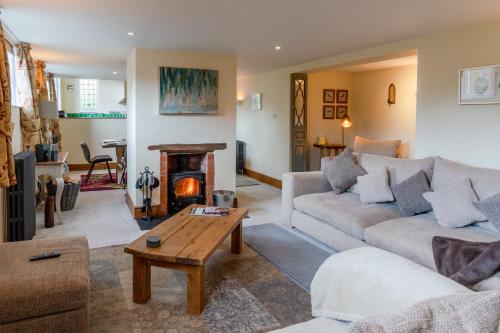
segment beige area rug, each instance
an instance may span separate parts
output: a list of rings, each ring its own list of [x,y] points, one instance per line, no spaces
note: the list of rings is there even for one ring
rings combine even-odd
[[[152,297],[146,305],[132,303],[132,256],[123,252],[123,246],[115,246],[91,250],[91,289],[90,312],[90,332],[264,332],[311,319],[310,302],[310,295],[285,276],[275,267],[254,251],[244,244],[242,254],[238,255],[230,253],[230,243],[226,241],[213,255],[206,267],[206,283],[205,290],[206,304],[203,314],[199,316],[186,315],[186,278],[184,273],[155,267],[152,268]]]

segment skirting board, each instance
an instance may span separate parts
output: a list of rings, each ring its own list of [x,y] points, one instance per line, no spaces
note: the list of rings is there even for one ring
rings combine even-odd
[[[90,169],[91,164],[69,164],[69,170],[72,171],[86,171]],[[95,165],[94,170],[101,170],[106,169],[106,164],[104,163],[100,163]],[[109,163],[111,169],[116,169],[116,163]]]
[[[145,214],[141,212],[141,206],[135,206],[127,191],[125,194],[125,197],[126,203],[132,215],[135,219],[141,218],[141,217]],[[155,204],[157,205],[152,205],[151,210],[151,215],[152,217],[156,217],[160,216],[159,213],[159,204]]]
[[[252,170],[244,168],[244,172],[246,176],[253,178],[264,183],[280,189],[282,188],[282,181],[278,179],[268,176]]]

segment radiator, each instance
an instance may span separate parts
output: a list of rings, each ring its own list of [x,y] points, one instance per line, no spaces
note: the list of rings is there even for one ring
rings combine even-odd
[[[36,228],[35,175],[35,154],[32,152],[21,152],[14,156],[17,184],[7,188],[7,241],[12,241],[29,240],[33,238]]]

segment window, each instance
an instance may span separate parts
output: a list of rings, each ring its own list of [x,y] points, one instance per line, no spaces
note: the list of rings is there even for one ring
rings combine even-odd
[[[79,94],[80,112],[95,112],[97,109],[97,97],[98,81],[91,79],[79,79]]]
[[[6,43],[7,49],[7,53],[9,68],[10,81],[11,95],[11,104],[18,107],[17,98],[16,76],[16,59],[14,49],[11,44],[8,42]]]

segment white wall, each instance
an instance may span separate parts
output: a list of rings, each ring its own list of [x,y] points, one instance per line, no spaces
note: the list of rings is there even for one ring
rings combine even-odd
[[[129,126],[128,137],[128,142],[135,142],[135,146],[129,151],[128,160],[129,171],[128,176],[128,190],[131,197],[138,205],[142,199],[140,192],[135,190],[134,186],[137,174],[147,165],[159,176],[160,158],[160,151],[148,151],[147,146],[155,144],[193,143],[213,143],[220,142],[227,143],[227,150],[215,151],[215,189],[235,190],[235,183],[236,97],[236,57],[232,55],[167,51],[135,49],[127,60],[127,78],[129,85],[129,99],[128,104],[129,122],[135,121],[135,126]],[[175,115],[167,116],[159,114],[159,69],[162,66],[214,69],[219,71],[219,112],[214,115]],[[153,202],[158,202],[159,190],[155,190]]]
[[[393,140],[402,139],[402,144],[400,150],[400,156],[404,158],[412,158],[414,154],[416,118],[417,65],[354,73],[352,84],[352,114],[353,126],[345,131],[349,134],[349,143],[353,144],[355,134],[377,140]],[[387,101],[388,95],[388,87],[393,82],[396,87],[396,104],[389,105]]]
[[[289,169],[289,100],[289,83],[283,84],[290,76],[285,72],[277,71],[238,79],[238,99],[244,99],[243,105],[237,105],[237,139],[246,142],[246,168],[280,179],[283,171]],[[262,111],[251,110],[250,103],[250,95],[256,93],[262,93]]]
[[[500,46],[498,42],[500,33],[500,21],[495,23],[463,29],[454,30],[423,38],[419,48],[418,95],[415,156],[438,155],[451,159],[480,166],[500,168],[500,104],[488,105],[458,105],[458,70],[465,67],[493,65],[500,63]]]
[[[62,150],[68,153],[68,164],[86,164],[80,145],[82,141],[86,142],[92,155],[107,154],[111,156],[116,163],[116,156],[114,148],[101,148],[101,141],[105,139],[121,139],[127,137],[127,119],[74,119],[68,118],[59,120],[61,132],[63,136],[62,141]]]
[[[320,166],[320,154],[319,149],[313,147],[313,144],[317,142],[317,137],[321,135],[326,135],[328,143],[342,143],[342,132],[339,119],[323,119],[323,105],[334,105],[332,104],[323,104],[323,89],[346,89],[349,91],[348,100],[348,113],[351,114],[351,107],[353,99],[352,92],[352,74],[330,70],[312,73],[308,75],[308,93],[307,114],[308,143],[310,154],[309,170],[319,170]]]
[[[247,158],[252,160],[253,165],[259,165],[253,169],[277,178],[289,170],[289,90],[290,74],[296,72],[310,72],[381,60],[389,57],[406,56],[418,51],[418,61],[417,104],[414,157],[438,155],[462,162],[480,166],[500,168],[500,155],[498,151],[500,114],[500,105],[461,105],[457,104],[458,94],[458,70],[461,68],[499,64],[500,55],[500,45],[497,40],[500,33],[500,21],[491,23],[456,29],[421,37],[376,46],[310,62],[274,71],[238,79],[238,91],[247,91],[248,83],[260,90],[270,81],[274,84],[263,96],[263,103],[269,100],[282,117],[280,121],[280,131],[266,129],[267,123],[261,121],[263,127],[239,129],[247,124],[238,118],[238,137],[246,141],[248,145],[259,145],[259,134],[242,136],[239,133],[258,133],[269,131],[273,133],[264,147],[271,151],[272,159],[263,160],[263,152],[253,156],[252,151],[247,151]],[[238,109],[238,117],[247,110],[244,105]]]

